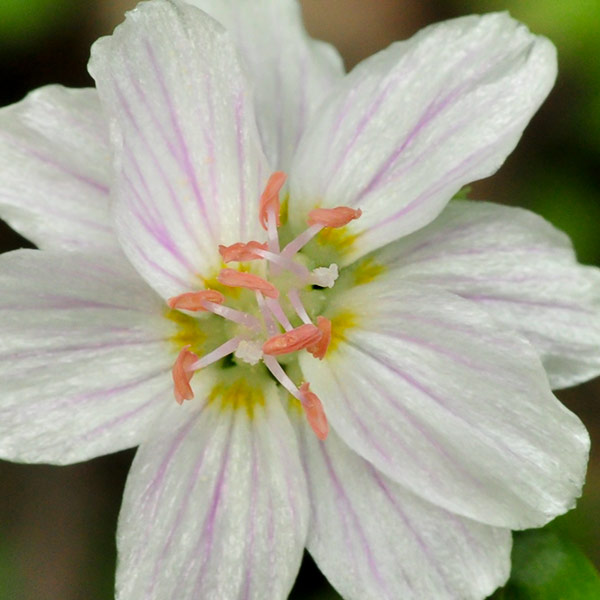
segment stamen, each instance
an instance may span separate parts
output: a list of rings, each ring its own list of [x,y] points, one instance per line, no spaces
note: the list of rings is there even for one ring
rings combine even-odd
[[[188,350],[190,346],[186,345],[180,352],[172,368],[172,376],[174,384],[174,394],[176,402],[180,405],[186,400],[191,400],[194,396],[190,383],[192,377],[194,373],[193,365],[198,358],[196,354]]]
[[[251,241],[246,243],[239,242],[229,246],[219,245],[218,249],[225,263],[228,263],[234,261],[242,262],[255,260],[263,258],[263,257],[255,251],[260,250],[267,250],[267,243],[262,243],[255,241]]]
[[[309,384],[305,382],[299,389],[296,386],[285,372],[275,357],[266,355],[263,358],[264,363],[275,378],[291,395],[301,402],[306,414],[309,423],[314,432],[320,440],[326,439],[329,429],[327,419],[320,400],[317,395],[310,391]]]
[[[279,224],[279,208],[277,214],[273,210],[269,210],[267,214],[267,227],[268,249],[272,252],[279,253],[280,249],[279,242],[278,232],[277,228]]]
[[[290,322],[278,301],[270,299],[266,299],[266,304],[267,306],[275,317],[284,328],[287,331],[292,331],[293,327]]]
[[[264,354],[273,355],[279,355],[294,352],[316,344],[323,334],[319,328],[312,324],[304,324],[285,333],[273,336],[263,344],[263,350]]]
[[[280,217],[280,210],[279,193],[286,180],[286,174],[280,171],[273,173],[270,177],[261,196],[259,212],[259,220],[263,228],[266,230],[268,229],[268,212],[274,212],[277,227],[281,226]]]
[[[256,275],[249,273],[243,273],[233,269],[226,268],[221,270],[218,276],[218,281],[224,285],[231,287],[241,287],[259,291],[266,296],[272,298],[278,298],[279,292],[277,288],[271,283]]]
[[[339,275],[339,272],[337,264],[333,263],[328,267],[319,267],[314,269],[311,274],[312,275],[311,279],[312,283],[323,287],[332,288]]]
[[[251,329],[257,330],[261,329],[260,321],[252,315],[229,307],[209,302],[205,302],[205,309],[230,321],[235,322]]]
[[[294,273],[301,278],[303,283],[309,279],[311,272],[304,266],[293,261],[282,254],[271,252],[267,250],[259,250],[256,254],[269,261]]]
[[[184,293],[174,297],[168,298],[167,303],[171,309],[181,309],[191,311],[207,311],[205,304],[207,302],[222,304],[226,298],[219,291],[209,289]]]
[[[242,340],[239,344],[235,352],[235,357],[254,366],[259,362],[263,355],[261,347],[258,343],[246,340]]]
[[[312,322],[303,305],[301,301],[299,293],[297,289],[293,288],[287,294],[291,304],[294,309],[302,321],[307,324],[311,324]]]
[[[346,225],[351,221],[360,217],[363,212],[359,209],[353,209],[349,207],[342,206],[334,208],[318,208],[309,212],[308,217],[308,222],[310,226],[317,224],[330,228],[338,228]]]
[[[297,388],[275,357],[305,349],[320,361],[325,356],[332,337],[332,322],[322,316],[317,317],[317,325],[313,324],[300,298],[299,286],[311,282],[323,287],[332,288],[338,276],[338,266],[334,264],[309,271],[304,265],[296,263],[291,257],[324,228],[338,228],[361,216],[361,210],[342,206],[329,209],[318,208],[309,212],[307,229],[293,240],[280,253],[277,227],[281,226],[279,194],[287,178],[283,172],[275,172],[270,176],[260,200],[259,217],[260,224],[267,232],[268,243],[252,241],[219,246],[219,252],[225,263],[250,261],[264,259],[272,263],[267,268],[273,276],[284,268],[297,276],[296,287],[291,287],[287,293],[290,303],[303,324],[294,328],[278,300],[280,291],[272,283],[257,275],[225,267],[219,272],[218,281],[224,286],[253,290],[264,322],[252,315],[223,305],[226,296],[216,290],[208,289],[185,293],[168,299],[170,308],[192,311],[208,311],[248,328],[256,333],[235,336],[200,358],[186,346],[180,351],[172,370],[175,400],[180,404],[195,397],[190,383],[195,371],[202,369],[234,352],[236,359],[255,365],[261,360],[277,381],[294,397],[301,402],[310,426],[321,441],[327,438],[329,426],[320,398],[310,390],[307,381]],[[263,335],[265,329],[270,337],[263,344],[255,338]],[[280,325],[286,330],[281,334]]]
[[[325,227],[334,228],[342,227],[354,219],[359,218],[362,214],[361,210],[342,206],[329,209],[318,208],[309,212],[308,219],[309,227],[288,244],[283,250],[281,254],[287,258],[291,257],[305,245]]]
[[[234,352],[237,348],[242,339],[240,336],[236,336],[209,353],[203,356],[202,358],[191,364],[190,369],[197,370],[204,368],[209,365]]]
[[[300,386],[300,391],[304,398],[304,402],[302,404],[305,411],[308,422],[319,440],[324,440],[327,438],[329,430],[328,422],[321,402],[317,395],[310,391],[308,382],[306,382]]]
[[[273,319],[271,313],[266,306],[265,299],[262,294],[258,291],[255,292],[257,303],[262,314],[267,331],[271,336],[276,334],[278,331],[277,325]]]
[[[282,257],[288,258],[292,256],[296,253],[323,229],[324,225],[316,224],[308,228],[285,246],[281,253]]]
[[[263,361],[264,363],[275,378],[290,394],[302,403],[304,403],[304,398],[296,386],[285,372],[274,356],[263,355]]]
[[[322,337],[313,345],[306,348],[308,352],[312,354],[316,359],[322,360],[326,353],[331,340],[332,332],[332,325],[330,320],[320,315],[317,319],[317,326],[322,333]]]

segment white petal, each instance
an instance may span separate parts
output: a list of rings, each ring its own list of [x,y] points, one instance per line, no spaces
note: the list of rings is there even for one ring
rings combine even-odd
[[[93,46],[90,71],[96,80],[101,99],[111,117],[116,148],[116,180],[114,186],[116,228],[122,245],[135,266],[156,290],[166,297],[204,286],[201,277],[214,277],[221,262],[216,246],[254,239],[263,234],[258,223],[258,200],[269,174],[256,127],[251,95],[231,42],[218,23],[196,8],[177,2],[157,0],[140,4],[115,31],[113,36],[101,39]]]
[[[488,203],[455,201],[450,204],[434,222],[425,228],[383,249],[374,256],[375,260],[411,280],[439,286],[479,304],[504,325],[518,331],[527,338],[540,354],[553,388],[561,388],[579,383],[600,374],[600,269],[578,265],[569,239],[541,218],[527,211]]]
[[[204,372],[194,400],[170,411],[169,415],[162,418],[146,443],[138,450],[126,487],[118,530],[119,565],[117,575],[117,599],[124,600],[176,598],[180,600],[283,599],[287,597],[299,567],[307,534],[308,508],[306,486],[293,430],[278,400],[273,383],[265,386],[265,405],[254,405],[252,414],[240,409],[224,408],[219,401],[201,403],[202,393],[209,394],[212,386],[209,373]]]
[[[408,41],[395,44],[365,61],[352,71],[328,98],[325,106],[305,134],[293,163],[290,178],[290,215],[297,229],[304,229],[307,211],[319,204],[325,207],[344,205],[362,209],[364,216],[347,226],[352,244],[343,252],[346,264],[366,252],[384,245],[429,223],[464,184],[487,176],[495,172],[515,146],[525,126],[551,88],[556,74],[555,49],[547,39],[531,35],[528,30],[504,13],[460,18],[428,27]]]
[[[345,73],[340,56],[333,46],[310,38],[304,29],[300,5],[296,0],[188,0],[189,3],[199,7],[222,23],[232,36],[254,83],[254,93],[258,124],[265,151],[272,165],[279,170],[287,171],[301,136],[313,114],[325,96]]]
[[[171,331],[159,298],[132,269],[121,254],[103,259],[96,256],[61,252],[22,250],[0,256],[0,376],[1,386],[0,425],[0,457],[16,461],[65,463],[74,462],[137,445],[162,405],[173,402],[170,368],[175,356],[165,340]]]
[[[354,453],[331,431],[325,443],[319,442],[311,430],[304,424],[300,428],[300,446],[306,472],[311,503],[311,518],[307,547],[324,574],[345,600],[367,600],[480,599],[486,597],[506,581],[510,571],[511,534],[509,530],[490,527],[453,514],[422,500],[381,474],[369,463]]]
[[[104,251],[118,247],[109,219],[110,152],[108,142],[108,128],[102,115],[96,91],[92,89],[70,89],[59,86],[48,86],[30,93],[24,100],[0,110],[0,215],[16,230],[42,248],[69,249],[86,249]]]
[[[476,304],[438,289],[420,285],[389,275],[340,295],[325,316],[333,319],[334,345],[322,363],[302,354],[300,361],[302,372],[322,401],[327,417],[345,442],[389,476],[422,497],[446,509],[489,524],[514,529],[539,526],[572,507],[581,490],[585,474],[590,439],[580,421],[553,397],[537,354],[527,341],[500,327]],[[345,330],[336,319],[337,310],[344,314]]]

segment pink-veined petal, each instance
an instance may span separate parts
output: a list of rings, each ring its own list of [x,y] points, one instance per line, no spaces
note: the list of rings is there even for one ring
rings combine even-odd
[[[344,73],[342,61],[336,49],[329,44],[310,38],[304,29],[300,4],[295,0],[187,0],[191,4],[197,6],[221,22],[231,35],[253,80],[257,120],[265,151],[272,165],[277,169],[287,171],[302,134],[323,98],[341,78]]]
[[[124,250],[137,269],[162,296],[169,297],[203,286],[203,278],[213,278],[221,263],[217,245],[257,239],[261,236],[257,216],[259,198],[269,173],[257,131],[251,93],[230,38],[218,23],[197,8],[175,1],[158,0],[139,4],[110,37],[103,38],[94,44],[89,68],[96,81],[101,99],[111,119],[115,144],[115,181],[113,186],[115,227]]]
[[[42,248],[111,251],[119,248],[109,217],[110,155],[108,139],[108,127],[102,114],[96,90],[90,89],[70,89],[55,85],[37,89],[19,103],[0,109],[0,217],[4,219],[17,231]]]
[[[119,600],[156,599],[195,600],[199,598],[274,600],[287,597],[299,567],[306,539],[308,516],[307,492],[293,429],[278,400],[274,385],[268,382],[264,388],[264,401],[245,406],[246,402],[256,402],[240,395],[236,397],[238,408],[234,409],[218,397],[206,402],[214,382],[207,371],[196,380],[195,401],[171,409],[158,423],[136,455],[125,491],[118,532],[119,564],[117,575],[117,596]]]
[[[362,217],[347,226],[346,244],[343,248],[343,262],[347,264],[368,251],[380,247],[429,223],[464,184],[490,175],[496,171],[517,143],[525,126],[546,96],[554,81],[556,73],[555,49],[547,39],[534,36],[523,26],[504,13],[459,18],[427,27],[408,41],[396,43],[357,66],[329,96],[303,137],[290,172],[290,217],[296,229],[303,230],[308,212],[315,207],[349,206],[363,211]]]
[[[389,274],[340,294],[326,314],[332,321],[333,346],[321,363],[301,354],[300,362],[304,376],[321,399],[330,424],[352,448],[392,478],[425,499],[448,510],[488,524],[515,529],[539,526],[573,507],[584,480],[590,441],[583,424],[552,395],[545,373],[536,352],[526,340],[498,325],[488,313],[473,303],[434,287],[422,285]],[[336,321],[336,313],[346,316]]]
[[[552,387],[556,389],[571,386],[600,374],[600,270],[578,264],[568,237],[537,215],[521,209],[481,202],[454,201],[427,227],[382,249],[372,257],[375,261],[414,281],[438,286],[477,303],[504,325],[519,332],[527,338],[540,354]]]
[[[170,369],[175,356],[166,341],[172,333],[161,300],[134,271],[124,256],[116,254],[106,257],[76,253],[30,250],[21,250],[0,256],[0,379],[2,383],[0,413],[0,456],[5,459],[30,462],[71,463],[138,445],[163,404],[173,402]]]
[[[324,442],[319,442],[308,426],[301,422],[298,426],[300,447],[308,484],[311,514],[307,547],[321,570],[345,600],[421,600],[425,599],[448,600],[480,600],[506,581],[510,571],[511,534],[509,530],[487,526],[446,511],[427,502],[392,481],[348,448],[333,431]]]

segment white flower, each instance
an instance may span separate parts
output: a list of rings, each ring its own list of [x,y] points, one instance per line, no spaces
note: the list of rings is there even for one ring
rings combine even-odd
[[[42,249],[11,252],[1,259],[0,456],[17,461],[69,463],[140,444],[126,488],[118,535],[117,597],[122,600],[284,598],[292,586],[305,545],[339,593],[350,599],[484,598],[508,578],[511,529],[539,526],[572,507],[584,480],[589,441],[583,425],[552,396],[543,364],[554,387],[570,385],[600,373],[599,271],[577,265],[567,238],[529,212],[481,203],[447,202],[465,183],[494,173],[555,81],[554,47],[502,13],[436,24],[376,55],[345,76],[333,49],[306,37],[294,2],[264,0],[194,1],[224,23],[229,33],[196,7],[169,0],[154,0],[141,4],[113,34],[94,45],[90,67],[99,91],[46,87],[0,113],[1,215]],[[275,227],[284,171],[290,175],[283,193],[282,227]],[[314,269],[332,289],[311,288]]]

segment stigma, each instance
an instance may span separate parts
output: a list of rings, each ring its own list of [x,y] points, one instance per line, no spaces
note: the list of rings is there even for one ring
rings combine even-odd
[[[290,242],[281,251],[278,229],[281,225],[280,193],[287,176],[279,171],[271,175],[260,198],[258,216],[259,223],[266,232],[267,241],[240,241],[229,246],[219,245],[218,250],[225,263],[264,261],[265,267],[261,272],[262,276],[228,267],[222,268],[216,279],[222,286],[250,291],[254,295],[256,311],[246,312],[226,305],[224,293],[213,289],[191,291],[168,299],[167,303],[171,309],[194,312],[211,313],[234,324],[235,335],[200,358],[186,346],[181,349],[172,370],[175,401],[180,404],[194,398],[191,380],[196,372],[230,355],[238,361],[252,365],[262,362],[276,381],[301,403],[309,425],[320,440],[326,439],[329,429],[327,418],[321,401],[305,381],[296,385],[279,362],[279,357],[286,357],[305,350],[319,361],[325,357],[332,338],[332,325],[330,320],[320,314],[313,322],[302,302],[300,291],[310,285],[326,288],[332,288],[338,276],[337,264],[318,267],[311,271],[295,259],[299,250],[324,228],[338,228],[361,216],[361,210],[347,207],[317,208],[308,213],[307,229]],[[293,312],[287,313],[282,302],[285,295]],[[285,289],[278,289],[277,281],[285,281]],[[294,319],[302,324],[293,326]]]

